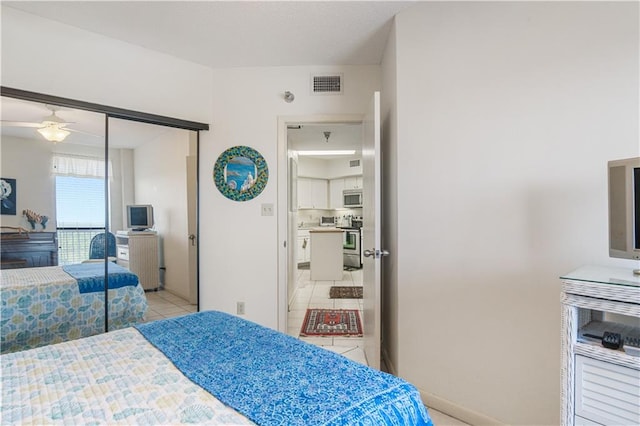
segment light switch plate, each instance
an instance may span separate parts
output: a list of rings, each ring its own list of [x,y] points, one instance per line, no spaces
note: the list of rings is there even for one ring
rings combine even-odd
[[[269,203],[270,204],[262,204],[261,206],[262,216],[273,216],[274,214],[274,209],[273,204]]]

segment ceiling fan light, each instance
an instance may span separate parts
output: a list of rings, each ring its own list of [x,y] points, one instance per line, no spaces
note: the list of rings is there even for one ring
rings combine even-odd
[[[64,140],[70,133],[70,132],[56,125],[49,125],[42,128],[36,129],[46,140],[54,142],[60,142]]]

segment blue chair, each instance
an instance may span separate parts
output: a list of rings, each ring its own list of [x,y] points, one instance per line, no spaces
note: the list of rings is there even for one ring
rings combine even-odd
[[[105,255],[105,233],[101,233],[96,235],[91,239],[90,246],[89,251],[90,249],[89,259],[104,259]],[[116,258],[116,240],[115,235],[110,232],[107,234],[108,242],[107,246],[108,250],[108,257],[112,258]]]

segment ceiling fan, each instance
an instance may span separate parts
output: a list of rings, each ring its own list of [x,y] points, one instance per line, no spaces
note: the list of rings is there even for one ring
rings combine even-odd
[[[66,127],[74,122],[68,122],[59,117],[55,112],[61,109],[56,106],[48,104],[44,106],[51,111],[51,114],[43,118],[42,122],[9,121],[2,120],[2,126],[17,127],[27,127],[36,128],[37,130],[46,140],[54,142],[61,142],[72,132],[82,133],[93,136],[98,136],[92,134]]]

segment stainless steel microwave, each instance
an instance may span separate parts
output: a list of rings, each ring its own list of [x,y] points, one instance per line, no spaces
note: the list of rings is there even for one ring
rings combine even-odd
[[[343,207],[348,208],[358,207],[362,207],[363,195],[361,189],[353,189],[349,190],[343,190]]]

